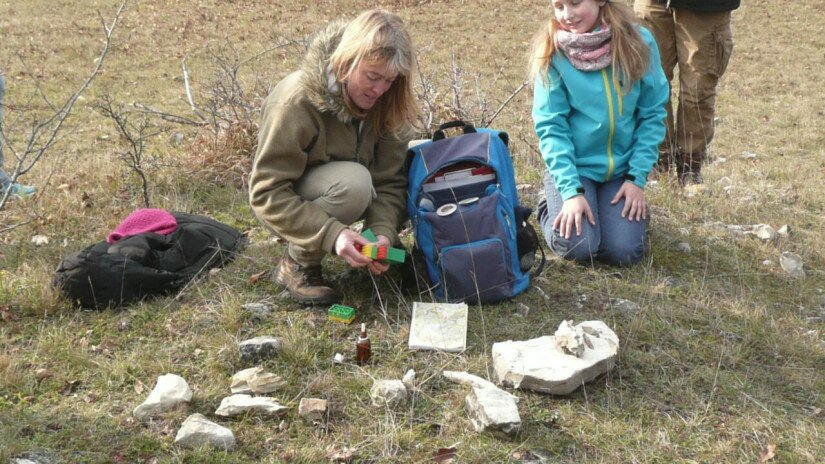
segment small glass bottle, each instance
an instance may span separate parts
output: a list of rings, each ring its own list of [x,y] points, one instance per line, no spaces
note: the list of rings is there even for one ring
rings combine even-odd
[[[364,365],[368,362],[371,357],[371,343],[368,337],[366,329],[366,324],[362,322],[361,327],[361,331],[359,336],[356,342],[356,357],[358,365]]]

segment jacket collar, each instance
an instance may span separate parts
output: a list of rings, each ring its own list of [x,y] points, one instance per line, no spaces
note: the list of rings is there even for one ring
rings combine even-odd
[[[343,21],[335,21],[317,33],[309,46],[301,68],[303,72],[302,83],[309,101],[321,112],[333,114],[339,120],[344,123],[349,123],[356,117],[347,106],[343,95],[343,88],[332,73],[329,60],[339,43],[347,23]]]

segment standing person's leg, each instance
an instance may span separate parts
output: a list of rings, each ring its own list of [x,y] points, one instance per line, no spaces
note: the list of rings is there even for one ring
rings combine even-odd
[[[652,32],[658,45],[662,66],[668,82],[673,82],[674,71],[678,61],[673,11],[667,8],[665,4],[655,0],[635,0],[634,9],[637,15]],[[667,104],[666,138],[660,147],[660,155],[658,164],[656,169],[662,172],[669,172],[671,165],[676,165],[676,157],[677,151],[675,135],[675,127],[672,102],[670,97]]]
[[[730,12],[700,13],[681,9],[675,10],[677,50],[679,61],[680,85],[679,105],[677,115],[677,144],[680,150],[681,162],[676,166],[682,182],[701,182],[700,172],[707,153],[707,148],[714,135],[714,124],[716,89],[719,80],[726,70],[733,48]]]
[[[625,203],[624,197],[615,205],[609,204],[625,181],[620,178],[606,183],[600,184],[597,193],[599,205],[597,220],[601,226],[601,242],[599,250],[599,259],[613,265],[630,265],[640,262],[648,250],[647,233],[647,226],[649,219],[640,221],[632,221],[620,216]]]
[[[10,189],[10,198],[16,198],[29,197],[35,194],[37,189],[33,186],[23,185],[12,181],[4,169],[4,160],[5,136],[3,124],[5,106],[5,79],[0,69],[0,198],[4,195],[6,190]]]
[[[5,91],[5,81],[1,70],[0,72],[0,196],[7,189],[11,183],[11,179],[7,175],[4,170],[4,149],[5,139],[3,129],[4,103]]]
[[[307,170],[304,175],[294,186],[295,192],[303,199],[315,203],[328,214],[345,224],[352,224],[361,218],[372,200],[373,191],[371,175],[365,167],[355,162],[331,162]],[[323,277],[321,263],[326,253],[322,250],[309,250],[289,242],[285,255],[276,270],[276,280],[287,288],[291,295],[300,302],[314,304],[327,304],[335,302],[339,295]]]
[[[585,178],[580,178],[585,190],[585,196],[594,215],[597,219],[596,226],[592,226],[585,216],[582,220],[583,232],[579,235],[573,234],[569,239],[565,239],[553,226],[554,220],[561,210],[564,202],[555,184],[551,174],[546,171],[544,181],[545,194],[538,206],[538,217],[546,242],[553,253],[564,258],[581,262],[591,262],[595,259],[599,248],[600,238],[600,223],[598,219],[597,187],[595,182]]]

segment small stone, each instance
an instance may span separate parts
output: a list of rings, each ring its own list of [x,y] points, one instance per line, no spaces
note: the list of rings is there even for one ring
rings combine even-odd
[[[288,428],[288,424],[286,420],[281,420],[279,424],[278,425],[278,430],[281,432],[286,431]]]
[[[271,316],[275,311],[275,307],[272,305],[264,303],[252,302],[254,303],[247,303],[242,306],[243,309],[250,312],[255,317],[261,319],[265,319]]]
[[[708,185],[704,184],[692,184],[684,186],[684,190],[687,197],[693,197],[697,195],[702,194],[708,191],[709,189]]]
[[[232,417],[252,412],[256,412],[267,415],[278,415],[289,408],[280,404],[274,398],[264,397],[254,397],[242,394],[238,394],[223,398],[219,407],[215,412],[216,415],[227,417]]]
[[[585,352],[584,332],[580,328],[578,329],[572,325],[572,321],[564,320],[559,326],[554,335],[558,348],[568,354],[579,357]]]
[[[640,309],[640,305],[632,301],[624,299],[619,298],[615,298],[610,300],[611,305],[615,308],[621,311],[632,315],[638,313]]]
[[[49,239],[47,236],[43,235],[36,235],[31,238],[31,243],[38,247],[44,246],[49,244]]]
[[[406,388],[409,392],[413,392],[415,389],[415,383],[416,373],[414,369],[409,369],[402,378],[402,382]]]
[[[765,241],[769,241],[774,240],[777,236],[777,232],[770,225],[764,224],[758,224],[753,226],[752,233],[760,239]]]
[[[175,443],[182,446],[190,448],[197,448],[206,445],[210,445],[217,449],[230,451],[234,448],[235,442],[235,437],[231,430],[213,422],[208,420],[205,416],[196,413],[190,416],[184,421],[175,438]]]
[[[527,305],[523,303],[519,302],[518,304],[517,302],[518,311],[515,316],[522,317],[526,317],[529,315],[531,308]]]
[[[133,414],[137,419],[144,420],[182,404],[191,401],[193,393],[188,384],[182,377],[172,374],[166,374],[158,377],[156,385],[145,401],[140,405],[134,409]]]
[[[742,159],[749,160],[758,158],[760,156],[757,154],[752,152],[748,152],[746,151],[741,154]]]
[[[322,422],[326,415],[328,404],[327,400],[314,398],[302,398],[299,405],[298,415],[309,422]]]
[[[801,257],[791,252],[783,252],[780,257],[780,266],[785,271],[793,278],[798,278],[796,279],[804,278],[806,274],[803,267],[803,263]]]
[[[259,337],[243,341],[239,344],[239,348],[241,359],[245,361],[255,361],[269,358],[275,356],[280,348],[281,344],[280,340],[277,338],[269,336]]]
[[[481,432],[487,430],[502,432],[507,435],[515,435],[520,431],[521,421],[516,401],[512,395],[498,388],[485,388],[473,387],[472,392],[465,397],[466,404],[471,421],[476,431]]]
[[[283,386],[284,382],[282,378],[276,374],[265,372],[262,367],[252,367],[254,368],[245,369],[233,375],[230,389],[233,394],[261,394],[270,393],[275,391]]]
[[[375,380],[370,391],[373,406],[381,406],[386,405],[391,407],[405,401],[407,397],[407,390],[404,384],[401,380]]]
[[[343,354],[339,353],[336,353],[334,356],[333,361],[334,364],[343,364],[345,359]]]
[[[770,260],[764,260],[762,263],[764,266],[769,267],[773,265],[773,262]]]
[[[778,235],[785,237],[789,236],[790,230],[788,225],[787,224],[782,226],[777,230]]]
[[[676,245],[677,250],[681,252],[686,254],[690,254],[692,251],[690,244],[686,242],[681,242]]]
[[[44,368],[40,368],[36,370],[35,374],[38,380],[43,381],[53,376],[52,372],[48,369]]]
[[[174,146],[180,146],[184,141],[185,137],[183,133],[181,132],[175,132],[170,138],[170,143]]]

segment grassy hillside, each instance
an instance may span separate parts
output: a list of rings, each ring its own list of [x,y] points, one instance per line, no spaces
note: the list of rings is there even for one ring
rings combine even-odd
[[[734,13],[735,51],[718,98],[718,127],[703,187],[684,190],[664,180],[650,187],[652,252],[644,264],[620,270],[552,260],[531,290],[509,303],[471,307],[467,351],[461,355],[407,351],[411,299],[398,293],[393,281],[347,270],[331,259],[326,269],[346,291],[342,303],[357,307],[372,336],[375,364],[333,366],[333,354],[354,352],[355,327],[327,321],[325,314],[291,303],[270,279],[253,277],[272,268],[284,251],[251,215],[243,183],[259,100],[269,86],[296,67],[307,36],[320,25],[379,4],[404,16],[420,49],[423,80],[438,92],[432,99],[437,119],[456,116],[452,76],[463,72],[461,106],[468,117],[488,117],[523,84],[527,42],[549,12],[545,1],[265,1],[168,0],[130,2],[113,35],[113,43],[100,74],[78,102],[55,144],[21,181],[39,187],[36,198],[8,203],[0,216],[0,460],[33,453],[66,463],[131,462],[327,462],[330,452],[355,447],[353,462],[432,462],[436,449],[457,444],[459,463],[518,462],[530,453],[551,456],[550,462],[823,462],[825,453],[825,256],[824,252],[825,104],[822,99],[825,5],[816,1],[779,2],[748,0]],[[153,206],[208,215],[249,233],[250,245],[227,269],[199,280],[175,296],[102,312],[77,311],[50,287],[51,275],[63,256],[102,239],[131,211],[142,206],[141,181],[120,157],[129,145],[97,107],[105,95],[122,106],[138,103],[165,113],[196,119],[187,100],[182,64],[185,59],[194,100],[202,106],[224,95],[224,110],[241,114],[215,136],[209,129],[149,118],[150,129],[168,131],[148,140],[143,156]],[[109,21],[119,5],[117,0],[0,1],[0,64],[8,80],[6,136],[19,153],[34,127],[72,94],[90,73],[103,45],[102,19]],[[490,378],[492,343],[551,334],[563,319],[606,321],[622,340],[618,367],[608,375],[564,398],[517,391],[524,431],[514,440],[474,432],[464,409],[465,389],[441,378],[441,370],[463,370]],[[185,450],[173,444],[176,431],[190,412],[211,415],[229,389],[231,375],[246,366],[237,355],[237,342],[260,334],[283,337],[283,353],[263,366],[288,382],[274,396],[292,408],[283,421],[252,417],[217,421],[235,431],[238,449],[230,453]],[[534,206],[543,169],[530,117],[531,94],[528,88],[516,94],[491,124],[510,133],[519,181],[530,186],[523,201]],[[196,394],[190,406],[147,424],[134,420],[130,411],[143,401],[159,375],[171,372],[185,377]],[[370,406],[369,391],[373,379],[399,378],[410,368],[417,370],[421,391],[403,408],[383,409]],[[329,419],[321,426],[308,425],[297,417],[297,403],[305,396],[330,399]],[[790,235],[768,242],[727,230],[726,224],[789,225]],[[808,277],[792,280],[779,266],[779,255],[787,250],[802,256]],[[278,307],[273,316],[260,321],[240,306],[263,301]],[[221,88],[227,70],[235,69],[242,94]],[[612,303],[617,297],[639,303],[639,311],[626,312]],[[31,243],[34,235],[49,237],[46,246]],[[7,150],[7,169],[15,156]],[[142,114],[128,116],[139,125]]]

